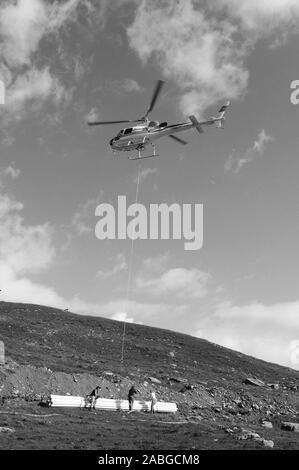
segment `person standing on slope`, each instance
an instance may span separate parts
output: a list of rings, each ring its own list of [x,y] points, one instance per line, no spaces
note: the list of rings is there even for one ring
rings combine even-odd
[[[129,412],[133,411],[134,397],[135,394],[139,393],[139,391],[135,389],[133,385],[132,385],[128,393],[129,408]]]
[[[89,410],[91,410],[91,408],[95,409],[95,404],[98,397],[99,399],[99,392],[101,388],[102,387],[98,386],[94,389],[93,389],[91,393],[86,396],[87,402],[89,405]]]
[[[155,413],[156,409],[157,400],[156,395],[154,390],[152,390],[150,391],[151,401],[151,413]]]

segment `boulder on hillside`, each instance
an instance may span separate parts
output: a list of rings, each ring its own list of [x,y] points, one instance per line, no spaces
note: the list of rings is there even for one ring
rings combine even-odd
[[[269,383],[268,386],[275,390],[279,390],[279,384],[275,383]]]
[[[267,421],[263,421],[262,424],[262,426],[268,429],[272,429],[273,428],[273,424],[271,422]]]
[[[299,423],[283,422],[281,424],[281,428],[284,430],[296,432],[299,432]]]
[[[260,440],[261,438],[261,436],[257,433],[250,430],[242,429],[242,435],[237,438],[240,440],[249,440],[247,439]]]
[[[273,448],[274,446],[274,441],[270,440],[263,439],[262,442],[264,446],[265,447],[269,448]]]
[[[254,378],[246,378],[244,381],[245,384],[247,384],[255,386],[264,386],[265,384],[262,380]]]
[[[176,383],[181,383],[185,384],[188,383],[188,380],[184,378],[180,377],[169,377],[169,381],[178,382]]]
[[[161,384],[161,381],[158,379],[154,377],[149,377],[148,379],[153,383],[157,384]]]

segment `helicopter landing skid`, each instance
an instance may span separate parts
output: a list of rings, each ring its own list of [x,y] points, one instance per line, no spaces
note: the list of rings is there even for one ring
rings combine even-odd
[[[160,156],[158,154],[154,154],[152,155],[142,156],[128,157],[129,160],[139,160],[149,158]]]
[[[138,152],[138,156],[132,157],[127,157],[131,160],[139,160],[147,158],[150,158],[155,157],[160,155],[156,154],[156,149],[154,144],[152,143],[151,143],[153,150],[153,154],[151,155],[143,156],[141,155],[141,151],[144,150],[145,147],[143,145],[137,148]]]

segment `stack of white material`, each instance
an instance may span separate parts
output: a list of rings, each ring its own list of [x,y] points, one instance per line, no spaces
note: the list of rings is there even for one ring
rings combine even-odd
[[[55,407],[77,407],[81,408],[86,407],[88,408],[91,405],[83,397],[73,396],[51,395],[51,399],[50,406]],[[96,400],[95,407],[96,409],[116,411],[120,410],[125,411],[129,411],[129,407],[128,400],[99,398]],[[175,403],[165,402],[157,402],[155,406],[155,411],[162,413],[175,413],[177,410],[177,406]],[[134,411],[151,411],[151,402],[149,401],[135,400],[133,408]]]
[[[86,402],[84,398],[79,396],[72,396],[66,395],[68,396],[58,395],[51,395],[50,398],[50,406],[59,407],[66,407],[64,406],[71,407],[85,407],[87,403]]]

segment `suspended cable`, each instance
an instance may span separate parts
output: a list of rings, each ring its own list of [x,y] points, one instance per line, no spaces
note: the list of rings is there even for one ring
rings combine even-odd
[[[131,234],[131,247],[130,251],[128,275],[126,294],[126,310],[128,310],[129,306],[130,294],[131,290],[132,268],[133,264],[134,242],[134,238]],[[123,366],[124,358],[125,334],[126,336],[126,322],[124,319],[123,326],[122,342],[121,353],[121,366]],[[135,203],[135,209],[138,201],[139,189],[140,177],[141,163],[139,160],[138,165],[138,171],[136,188]]]

